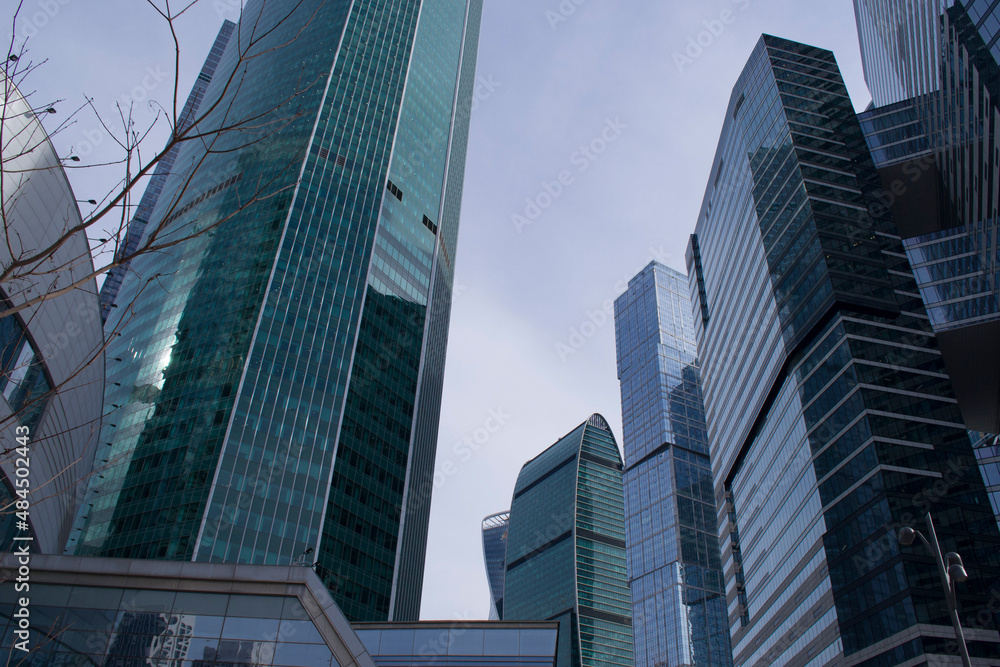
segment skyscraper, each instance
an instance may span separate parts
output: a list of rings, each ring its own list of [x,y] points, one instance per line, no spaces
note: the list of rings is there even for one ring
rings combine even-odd
[[[517,479],[510,512],[504,588],[503,621],[558,620],[559,624],[558,667],[602,667],[633,664],[630,598],[626,573],[622,462],[613,434],[603,416],[594,415],[522,467]]]
[[[860,42],[864,75],[875,105],[882,106],[923,95],[938,90],[940,85],[938,61],[942,46],[940,29],[942,11],[956,0],[853,0]]]
[[[934,562],[921,546],[901,547],[895,537],[899,526],[917,524],[928,510],[934,514],[945,551],[958,551],[976,571],[957,591],[963,615],[980,619],[965,631],[972,655],[997,659],[1000,643],[987,597],[1000,572],[1000,539],[957,404],[900,239],[886,208],[877,206],[878,178],[832,52],[763,35],[733,90],[688,259],[723,551],[734,665],[915,664],[954,652],[953,635]]]
[[[129,222],[123,242],[117,253],[118,257],[127,257],[137,252],[150,216],[162,192],[163,186],[176,158],[180,147],[178,143],[158,161],[133,217]],[[228,41],[235,27],[233,21],[224,21],[184,105],[178,120],[178,127],[182,130],[188,128],[196,118],[205,93]],[[101,313],[102,321],[106,321],[115,303],[130,262],[126,259],[123,264],[115,267],[108,272],[101,287]]]
[[[94,484],[69,551],[76,554],[262,564],[312,563],[350,620],[413,620],[419,611],[467,134],[482,0],[281,3],[249,1],[203,97],[205,141],[186,143],[180,150],[147,227],[175,246],[135,260],[124,281],[108,327],[121,333],[111,344],[106,405],[115,411],[101,438],[110,445],[97,458],[120,462]]]
[[[627,291],[614,302],[619,381],[622,393],[626,536],[636,666],[681,665],[722,667],[732,664],[710,459],[687,276],[654,261],[630,281]]]
[[[868,110],[858,116],[881,179],[880,205],[892,211],[926,309],[967,426],[983,431],[997,431],[1000,425],[1000,273],[995,261],[990,261],[991,233],[983,233],[986,227],[995,228],[993,221],[982,221],[977,225],[960,224],[957,210],[950,202],[945,181],[940,170],[941,154],[934,149],[926,113],[927,101],[914,99]]]
[[[909,3],[897,2],[871,3],[855,0],[866,79],[877,104],[886,104],[862,113],[862,124],[882,180],[881,200],[893,210],[967,424],[976,431],[1000,432],[1000,249],[996,236],[1000,217],[1000,163],[995,159],[1000,149],[1000,76],[998,34],[1000,27],[1000,6],[979,0]],[[898,69],[930,72],[927,85],[901,90],[895,95],[884,95],[883,80]],[[895,22],[869,24],[864,19],[868,12],[891,13]],[[892,46],[885,58],[875,56],[877,45]],[[917,48],[922,44],[933,44],[935,48]]]
[[[499,620],[503,618],[503,605],[507,541],[510,515],[509,511],[494,514],[485,518],[482,523],[482,532],[484,559],[490,593],[490,607],[489,616],[490,620]]]

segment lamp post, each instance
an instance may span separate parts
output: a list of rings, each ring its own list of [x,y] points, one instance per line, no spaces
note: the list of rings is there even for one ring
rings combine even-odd
[[[903,546],[911,546],[918,536],[927,549],[932,552],[936,561],[944,590],[945,596],[959,649],[964,667],[971,667],[971,662],[957,610],[954,585],[966,581],[968,577],[959,554],[951,551],[943,557],[929,511],[925,518],[930,541],[920,532],[910,527],[904,527],[899,530],[898,541]]]

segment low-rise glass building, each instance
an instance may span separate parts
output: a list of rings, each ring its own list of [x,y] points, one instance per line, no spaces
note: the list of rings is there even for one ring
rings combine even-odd
[[[18,590],[11,583],[0,588],[0,630],[3,640],[0,656],[10,667],[52,667],[58,665],[114,667],[371,667],[375,665],[325,587],[310,567],[260,566],[38,555],[30,558],[28,575],[19,574],[20,563],[16,554],[6,554],[0,562],[0,574],[8,583],[23,575],[29,584]]]
[[[442,621],[425,621],[413,623],[357,623],[354,627],[365,648],[379,667],[414,667],[428,665],[467,667],[482,665],[492,667],[554,667],[559,627],[557,622]]]

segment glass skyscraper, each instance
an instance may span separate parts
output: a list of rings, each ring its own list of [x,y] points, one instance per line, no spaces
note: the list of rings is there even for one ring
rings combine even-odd
[[[853,0],[860,42],[864,75],[875,105],[884,106],[938,90],[940,72],[938,61],[942,46],[940,30],[941,12],[956,0]]]
[[[508,530],[503,621],[557,620],[559,624],[558,667],[605,667],[617,665],[629,667],[633,664],[630,598],[626,570],[622,461],[613,435],[603,416],[594,415],[522,467],[515,486]]]
[[[500,512],[486,517],[482,523],[482,533],[484,560],[490,593],[490,603],[489,620],[499,620],[503,618],[503,607],[506,555],[510,512]]]
[[[856,3],[865,75],[876,102],[891,100],[893,104],[869,109],[859,117],[882,181],[882,201],[892,209],[967,425],[977,431],[1000,431],[1000,247],[997,242],[998,210],[1000,206],[1000,165],[995,158],[1000,153],[1000,112],[995,101],[1000,93],[1000,4],[987,0],[952,0],[930,3]],[[917,67],[933,73],[934,85],[888,97],[877,94],[890,71]],[[990,437],[975,431],[969,436],[988,450],[976,447],[984,479],[992,489],[997,482],[995,450]],[[882,4],[878,11],[896,13],[895,33],[877,25],[865,25],[863,12]],[[873,45],[897,44],[887,58],[874,57]],[[920,51],[916,44],[933,42],[937,48]],[[1000,518],[1000,505],[991,491],[995,514]]]
[[[107,421],[97,459],[110,461],[102,477],[93,481],[68,552],[77,554],[227,563],[312,564],[351,621],[414,620],[419,610],[466,147],[482,0],[278,3],[250,0],[244,10],[202,100],[204,141],[186,143],[179,152],[147,227],[175,246],[135,260],[123,283],[108,329],[120,332],[108,349]]]
[[[1000,6],[990,0],[929,0],[920,3],[909,0],[854,0],[865,78],[877,107],[909,100],[917,106],[924,119],[958,223],[968,225],[988,266],[996,267],[996,242],[991,242],[1000,208],[1000,164],[993,158],[1000,147],[1000,108],[997,104],[1000,86]]]
[[[138,250],[150,216],[162,192],[164,184],[180,149],[180,144],[173,146],[158,162],[133,216],[129,222],[123,242],[116,255],[120,258],[127,258]],[[178,127],[183,130],[189,127],[196,118],[204,95],[235,26],[233,22],[226,20],[221,27],[178,118]],[[122,264],[111,269],[107,274],[101,288],[101,314],[103,322],[107,320],[112,308],[116,306],[116,299],[130,263],[127,259]]]
[[[710,459],[687,276],[654,261],[630,281],[627,291],[615,301],[615,316],[618,368],[622,394],[626,536],[636,666],[681,665],[722,667],[732,664]]]
[[[902,525],[918,525],[928,510],[934,515],[944,551],[958,551],[975,571],[957,593],[963,617],[978,619],[965,630],[972,656],[1000,659],[996,619],[987,602],[1000,574],[1000,538],[958,406],[902,243],[887,207],[877,206],[878,176],[832,52],[765,35],[761,38],[733,90],[688,259],[723,548],[730,631],[736,665],[918,665],[953,653],[952,633],[934,562],[921,546],[901,548],[895,534]]]

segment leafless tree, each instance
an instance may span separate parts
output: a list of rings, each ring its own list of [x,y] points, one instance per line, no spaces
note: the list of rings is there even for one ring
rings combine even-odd
[[[46,75],[45,59],[34,56],[28,40],[16,38],[25,0],[19,0],[10,18],[11,42],[0,68],[0,150],[0,291],[0,323],[15,316],[28,330],[43,303],[68,298],[74,291],[95,289],[97,279],[117,267],[127,267],[144,255],[173,254],[181,244],[215,231],[249,208],[285,195],[295,184],[276,176],[242,181],[235,206],[228,206],[224,215],[204,219],[189,211],[197,202],[206,182],[205,165],[212,155],[235,153],[272,137],[307,113],[298,99],[323,83],[289,71],[289,93],[248,115],[238,103],[245,74],[257,59],[291,44],[315,18],[305,0],[262,0],[255,15],[244,19],[231,37],[226,52],[229,65],[212,80],[212,94],[193,115],[183,114],[184,96],[177,85],[182,76],[181,22],[201,0],[146,0],[135,9],[155,14],[173,43],[172,87],[159,103],[151,102],[152,119],[144,116],[135,102],[118,102],[114,114],[102,114],[90,96],[71,104],[72,113],[54,113],[68,103],[60,100],[37,100],[33,82]],[[42,179],[62,170],[116,170],[114,186],[93,201],[91,212],[81,215],[74,201],[70,210],[52,220],[55,232],[44,235],[43,243],[24,231],[24,221],[18,219],[18,204],[33,179]],[[142,188],[163,160],[185,145],[195,145],[187,154],[193,156],[158,204],[138,244],[125,245]],[[116,154],[112,159],[90,164],[73,153],[49,162],[36,159],[41,152],[53,153],[49,140],[84,119],[112,139]],[[123,312],[68,378],[78,380],[91,365],[104,358],[107,346],[131,320],[130,304],[118,304]],[[44,404],[68,385],[66,379],[36,394],[0,421],[0,433],[10,428],[29,411]],[[144,275],[130,294],[134,300],[150,289],[159,289],[162,275]],[[116,461],[96,461],[92,472],[80,477],[72,491],[79,503],[88,475],[98,475]],[[96,436],[106,415],[94,415],[90,423],[71,425]],[[58,484],[44,483],[36,488],[39,499],[66,491]],[[7,364],[1,369],[0,386],[24,369]],[[17,444],[0,442],[0,464],[11,458]],[[287,169],[297,169],[304,155],[287,155]],[[168,134],[166,143],[149,148],[165,124]],[[59,120],[41,133],[37,121]],[[77,460],[66,465],[90,468],[92,461]],[[267,4],[275,5],[266,22],[260,18]],[[13,511],[11,504],[0,502],[0,516]],[[281,29],[294,18],[296,30]]]
[[[0,186],[0,218],[5,242],[11,250],[12,259],[0,267],[0,285],[26,292],[33,289],[41,277],[65,271],[72,266],[85,265],[98,258],[92,269],[69,281],[0,309],[0,319],[76,289],[117,266],[126,265],[140,255],[161,252],[226,223],[248,207],[289,187],[275,188],[272,181],[257,183],[255,192],[228,215],[207,225],[192,227],[179,234],[172,226],[179,204],[198,180],[198,168],[189,171],[184,183],[174,192],[170,205],[158,216],[159,222],[147,229],[139,247],[131,252],[122,252],[139,187],[167,154],[182,144],[199,141],[205,148],[204,158],[218,151],[233,152],[274,133],[301,115],[290,99],[281,100],[265,111],[248,117],[235,117],[232,103],[238,98],[246,63],[291,43],[309,22],[305,21],[291,40],[262,47],[287,18],[299,12],[304,0],[292,3],[281,20],[272,26],[242,26],[233,37],[240,61],[221,84],[220,94],[207,104],[189,122],[181,123],[178,84],[182,61],[177,22],[200,0],[186,0],[178,9],[168,0],[146,0],[146,6],[161,18],[174,42],[174,66],[172,91],[168,105],[159,105],[153,120],[140,127],[136,119],[134,104],[117,104],[117,118],[105,118],[89,98],[48,134],[59,134],[84,113],[90,113],[118,146],[120,156],[111,163],[81,164],[79,156],[66,156],[63,167],[73,170],[115,165],[121,168],[121,180],[96,203],[96,208],[44,247],[19,247],[15,221],[7,214],[15,194],[9,193],[11,177],[23,175],[14,167],[19,157],[36,150],[45,137],[35,138],[20,150],[4,152],[0,173],[5,177]],[[15,87],[24,91],[31,75],[36,75],[42,62],[31,61],[27,41],[17,45],[13,39],[3,64],[4,94],[0,108],[0,119],[6,127]],[[92,254],[55,262],[51,258],[74,235],[82,233],[91,237]],[[149,151],[147,138],[158,123],[168,123],[170,137],[158,151]],[[216,149],[220,137],[238,133],[246,139],[242,145]],[[295,94],[301,94],[319,82],[300,80]],[[41,115],[54,108],[54,103],[35,104],[33,110]],[[14,138],[0,132],[0,142],[6,150]],[[14,35],[22,1],[13,16]]]

